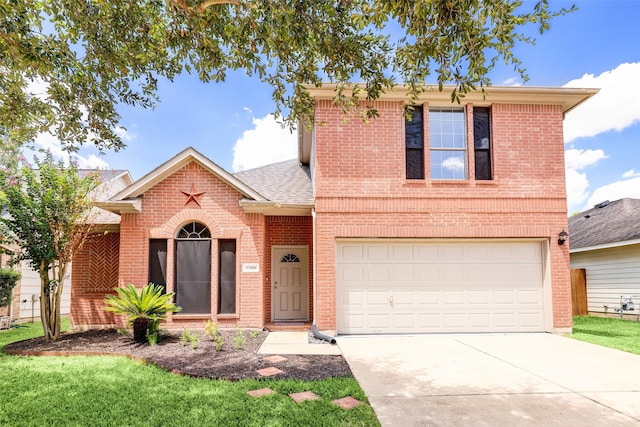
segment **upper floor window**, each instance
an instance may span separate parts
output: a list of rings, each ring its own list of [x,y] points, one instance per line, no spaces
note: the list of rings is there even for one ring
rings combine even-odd
[[[411,115],[411,119],[405,118],[406,176],[407,179],[424,179],[424,139],[423,116],[423,106],[415,106]]]
[[[461,180],[467,178],[467,154],[466,135],[465,116],[464,109],[443,108],[443,109],[429,109],[430,175],[431,178],[437,180]]]

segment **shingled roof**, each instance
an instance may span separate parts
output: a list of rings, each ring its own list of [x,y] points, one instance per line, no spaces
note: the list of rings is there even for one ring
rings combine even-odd
[[[633,240],[640,239],[640,199],[625,198],[616,201],[600,203],[593,208],[575,215],[569,218],[569,241],[571,250],[595,246],[618,243]]]
[[[284,204],[303,205],[312,205],[314,201],[309,167],[301,165],[297,159],[293,159],[257,168],[235,173],[234,176],[252,188],[263,196],[269,201]]]

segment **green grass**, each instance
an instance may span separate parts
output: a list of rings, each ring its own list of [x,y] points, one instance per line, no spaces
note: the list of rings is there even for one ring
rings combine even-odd
[[[173,375],[154,366],[136,362],[120,357],[31,357],[11,356],[0,353],[0,425],[29,426],[238,426],[380,426],[362,390],[353,378],[337,378],[320,381],[278,380],[248,380],[233,382],[191,378]],[[0,332],[0,349],[7,343],[42,335],[40,324],[28,324],[16,329]],[[332,404],[331,400],[350,395],[365,403],[347,412]],[[321,399],[295,404],[287,393],[311,390]],[[267,386],[277,393],[260,398],[249,397],[245,392]]]
[[[567,336],[572,338],[636,354],[640,354],[640,322],[628,320],[590,316],[578,316],[573,318],[573,333]]]

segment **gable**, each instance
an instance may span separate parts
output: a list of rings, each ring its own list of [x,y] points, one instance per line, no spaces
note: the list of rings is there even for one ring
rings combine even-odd
[[[95,205],[114,213],[135,213],[140,212],[142,207],[141,198],[143,194],[169,177],[192,163],[196,164],[208,173],[217,178],[226,185],[242,195],[246,199],[259,202],[266,201],[263,196],[246,184],[229,173],[194,149],[190,146],[137,181],[128,186],[108,200]]]
[[[255,200],[264,200],[264,197],[235,177],[191,147],[189,147],[168,161],[158,167],[113,197],[111,201],[119,201],[138,197],[158,183],[190,163],[195,162],[199,164],[210,173],[214,175],[246,197]]]

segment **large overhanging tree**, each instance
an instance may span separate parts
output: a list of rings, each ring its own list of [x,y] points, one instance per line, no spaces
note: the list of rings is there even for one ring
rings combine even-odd
[[[11,0],[0,3],[0,132],[4,147],[19,147],[43,130],[55,134],[65,147],[72,150],[89,141],[101,149],[119,149],[124,145],[116,132],[120,119],[116,108],[119,102],[147,108],[157,102],[157,82],[160,77],[171,79],[184,72],[196,73],[202,81],[223,81],[228,70],[242,69],[272,86],[276,113],[285,112],[291,123],[310,114],[312,103],[303,85],[317,85],[326,80],[338,84],[336,99],[346,109],[359,105],[358,100],[373,100],[396,82],[407,83],[410,96],[416,96],[428,77],[432,81],[455,84],[453,99],[471,89],[490,84],[487,75],[499,61],[513,66],[524,80],[527,76],[512,48],[518,43],[534,43],[528,35],[532,29],[547,30],[551,19],[573,9],[551,10],[546,0],[527,2],[518,0],[72,0]],[[400,35],[392,39],[387,33],[389,27],[400,28]],[[355,90],[342,91],[352,81],[362,82]]]
[[[98,185],[98,176],[93,174],[80,174],[74,164],[66,166],[60,161],[55,161],[49,152],[40,160],[36,160],[37,169],[33,168],[22,159],[17,159],[7,168],[0,169],[0,204],[6,208],[8,215],[0,219],[0,235],[15,245],[20,247],[16,261],[27,260],[33,269],[38,272],[41,284],[40,310],[45,339],[54,340],[58,338],[60,333],[60,306],[64,279],[70,262],[81,246],[91,229],[91,205],[90,194]]]

